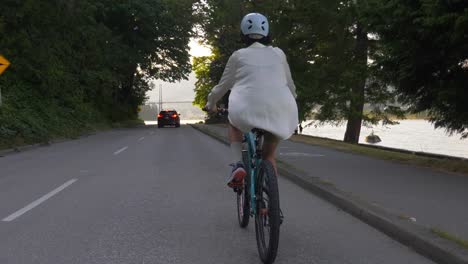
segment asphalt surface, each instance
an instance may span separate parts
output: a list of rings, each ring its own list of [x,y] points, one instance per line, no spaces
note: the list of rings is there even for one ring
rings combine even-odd
[[[240,229],[237,224],[234,194],[224,186],[224,179],[228,172],[228,147],[187,126],[178,129],[164,128],[114,130],[77,140],[52,145],[0,158],[0,254],[0,263],[247,263],[259,263],[256,246],[254,228],[252,224],[245,230]],[[282,208],[285,215],[285,222],[282,227],[277,263],[433,263],[411,250],[281,177],[279,181]]]
[[[282,147],[280,157],[289,163],[299,167],[314,168],[308,172],[312,176],[316,176],[333,183],[339,188],[353,193],[373,203],[390,210],[399,215],[415,218],[418,223],[430,228],[436,227],[458,236],[468,239],[468,212],[466,205],[468,198],[468,176],[440,172],[433,170],[381,160],[360,155],[346,153],[288,141]],[[324,155],[321,157],[309,158],[305,156],[299,157],[288,154],[294,148],[294,152]]]
[[[468,212],[466,204],[468,200],[468,176],[441,172],[434,170],[387,161],[361,155],[346,153],[327,148],[289,141],[283,141],[278,149],[277,157],[303,171],[310,177],[318,177],[334,185],[340,189],[358,196],[372,203],[382,207],[398,215],[414,218],[420,224],[430,228],[435,227],[468,240]],[[220,134],[225,134],[227,129],[217,126],[208,126]]]

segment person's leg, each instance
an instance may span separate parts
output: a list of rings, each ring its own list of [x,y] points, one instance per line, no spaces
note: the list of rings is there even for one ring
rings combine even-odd
[[[242,159],[242,149],[243,133],[238,129],[230,124],[228,126],[228,136],[230,143],[231,154],[232,162],[235,163],[240,162]]]
[[[230,143],[231,158],[233,166],[233,169],[229,179],[228,180],[228,186],[235,187],[242,184],[243,180],[246,175],[246,172],[243,166],[242,159],[242,149],[243,133],[238,129],[230,124],[229,123],[228,130],[228,136]]]
[[[266,133],[264,137],[263,154],[263,159],[266,160],[270,161],[273,166],[275,170],[275,172],[278,176],[276,160],[275,156],[276,148],[279,142],[279,140],[277,137],[270,133]]]
[[[270,133],[266,133],[264,137],[263,152],[263,159],[266,160],[270,161],[274,168],[276,176],[278,176],[277,166],[275,156],[276,149],[279,143],[280,139]],[[282,224],[284,219],[284,216],[280,207],[280,224]]]

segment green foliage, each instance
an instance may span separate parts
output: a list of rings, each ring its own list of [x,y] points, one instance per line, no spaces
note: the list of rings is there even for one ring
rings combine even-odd
[[[21,141],[28,143],[47,140],[51,137],[77,135],[96,123],[107,123],[137,118],[137,107],[142,104],[149,89],[148,80],[155,78],[167,81],[175,81],[187,77],[190,70],[188,44],[192,31],[193,18],[192,11],[193,0],[141,0],[127,1],[119,0],[41,1],[27,0],[23,1],[5,0],[0,5],[0,53],[9,59],[13,64],[0,78],[0,86],[2,90],[3,104],[0,108],[0,145],[6,145]]]
[[[196,98],[193,104],[203,107],[206,102],[206,98],[213,87],[217,84],[221,77],[225,66],[229,58],[234,51],[243,47],[240,37],[239,21],[241,20],[244,13],[244,6],[247,1],[239,0],[209,0],[200,2],[196,11],[199,18],[199,25],[203,33],[203,39],[205,43],[212,47],[212,51],[213,55],[209,57],[195,58],[193,62],[193,69],[197,77],[197,81],[195,90],[196,94]],[[228,101],[226,96],[220,101],[227,106]]]
[[[460,0],[422,0],[416,1],[394,0],[389,1],[377,0],[369,0],[369,5],[366,9],[365,17],[369,25],[378,34],[382,51],[376,58],[375,66],[382,79],[396,87],[402,102],[410,106],[410,110],[414,112],[428,111],[436,127],[444,127],[450,132],[464,133],[464,137],[468,137],[468,106],[467,102],[468,94],[467,86],[468,82],[468,2]]]
[[[206,105],[208,95],[215,84],[214,83],[210,76],[210,66],[213,60],[213,56],[205,56],[203,57],[197,57],[193,58],[192,66],[197,80],[195,84],[195,98],[193,104],[202,108]]]
[[[411,113],[427,112],[436,127],[444,127],[450,132],[464,133],[464,137],[468,137],[468,91],[466,87],[468,79],[468,3],[462,0],[420,0],[416,1],[398,0],[295,0],[285,1],[275,0],[267,1],[255,0],[243,1],[207,0],[198,13],[203,19],[200,25],[204,32],[207,43],[213,47],[214,54],[209,65],[205,61],[203,69],[205,74],[199,76],[204,79],[197,88],[197,105],[204,101],[210,86],[216,84],[231,53],[242,46],[239,42],[239,22],[246,13],[254,11],[263,13],[270,18],[273,44],[283,49],[287,55],[298,91],[298,102],[301,121],[311,116],[323,122],[337,122],[348,121],[347,133],[350,142],[356,141],[362,121],[375,124],[382,120],[384,124],[393,124],[392,117],[403,118],[407,108]],[[211,78],[209,82],[205,81],[207,74]]]
[[[356,26],[361,17],[357,12],[360,7],[350,1],[301,0],[285,1],[233,1],[211,0],[205,8],[203,13],[206,19],[202,25],[205,35],[206,42],[213,47],[214,55],[207,71],[212,77],[210,82],[203,82],[205,88],[197,90],[197,96],[201,98],[207,95],[207,86],[215,84],[221,75],[224,66],[232,52],[242,46],[239,36],[240,32],[239,25],[242,16],[249,12],[261,12],[270,17],[273,45],[278,46],[284,50],[287,56],[298,91],[298,102],[301,120],[308,118],[314,112],[314,117],[325,122],[333,122],[352,119],[356,120],[354,127],[360,128],[362,120],[374,123],[383,118],[389,120],[385,105],[392,97],[392,92],[374,76],[373,82],[366,86],[366,78],[373,76],[367,65],[368,46],[376,46],[368,41],[365,29],[361,30],[365,40],[364,47],[357,40],[357,31]],[[373,108],[369,115],[363,112],[364,102]]]

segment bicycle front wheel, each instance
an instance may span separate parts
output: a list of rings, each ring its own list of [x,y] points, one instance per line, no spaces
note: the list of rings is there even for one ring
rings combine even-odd
[[[278,186],[276,173],[272,165],[269,161],[263,160],[259,169],[259,173],[257,177],[256,194],[257,202],[256,209],[255,224],[257,244],[260,257],[263,263],[269,264],[274,262],[277,254],[280,230],[280,210]]]
[[[249,223],[250,211],[250,167],[248,153],[245,151],[242,152],[244,167],[247,173],[247,175],[244,180],[243,188],[239,188],[236,192],[237,192],[237,208],[238,220],[240,227],[244,228],[248,226]]]

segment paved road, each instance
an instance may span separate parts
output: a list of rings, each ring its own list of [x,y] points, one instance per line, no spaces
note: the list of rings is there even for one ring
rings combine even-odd
[[[430,227],[437,227],[468,240],[468,212],[466,202],[468,198],[468,176],[439,172],[429,169],[421,168],[377,159],[354,154],[350,154],[328,149],[287,141],[283,146],[281,158],[291,164],[301,167],[307,166],[315,169],[309,175],[318,177],[333,183],[339,188],[353,193],[367,200],[390,210],[400,215],[404,215],[416,218],[418,223]],[[294,152],[323,155],[323,157],[317,157],[309,158],[304,156],[298,157],[287,153],[294,149]]]
[[[223,186],[227,167],[227,147],[189,127],[184,126],[179,129],[148,129],[116,130],[0,158],[0,254],[0,263],[68,263],[248,263],[259,263],[253,225],[244,230],[237,228],[234,194]],[[280,248],[277,263],[359,263],[433,263],[409,249],[284,179],[280,178],[281,203],[286,217],[281,233]]]
[[[334,150],[316,146],[288,141],[283,141],[278,149],[278,158],[304,171],[304,176],[317,177],[332,183],[338,188],[356,195],[393,212],[398,215],[408,216],[416,218],[418,223],[430,227],[437,227],[468,240],[468,212],[466,204],[468,200],[468,176],[439,172],[434,170],[417,167]],[[217,126],[208,126],[218,133],[225,134],[227,129]]]

